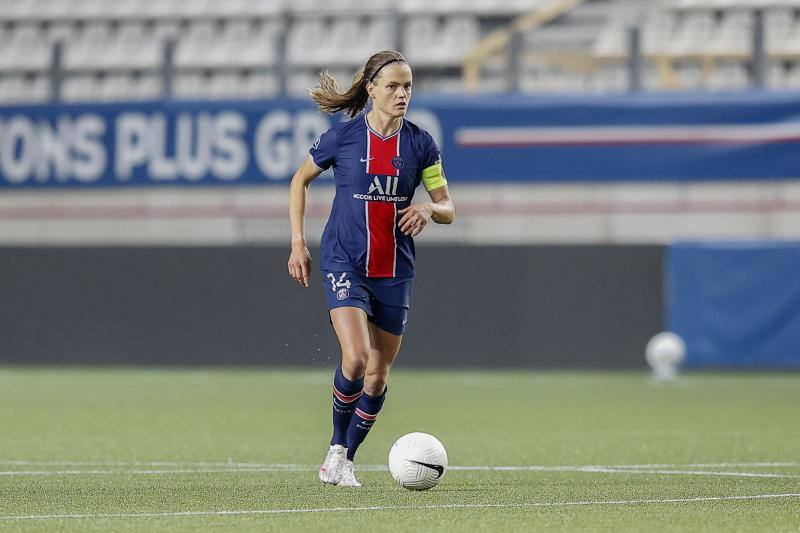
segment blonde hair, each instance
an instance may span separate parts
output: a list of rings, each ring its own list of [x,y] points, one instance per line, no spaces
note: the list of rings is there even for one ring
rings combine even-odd
[[[346,92],[342,93],[334,77],[327,71],[321,72],[318,84],[314,89],[309,90],[310,97],[315,103],[320,111],[331,114],[344,110],[352,118],[365,108],[369,98],[366,85],[373,82],[383,67],[395,62],[408,62],[400,52],[389,50],[377,53],[370,57],[363,69],[356,73],[351,86]]]

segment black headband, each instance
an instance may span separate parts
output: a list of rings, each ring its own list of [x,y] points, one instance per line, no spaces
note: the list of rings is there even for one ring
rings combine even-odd
[[[374,73],[369,80],[370,83],[372,83],[377,75],[380,71],[383,68],[389,64],[395,62],[403,62],[406,60],[402,59],[394,58],[396,59],[391,59],[382,64]]]

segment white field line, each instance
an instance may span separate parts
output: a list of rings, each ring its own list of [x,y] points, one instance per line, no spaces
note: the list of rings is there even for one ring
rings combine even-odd
[[[117,461],[39,461],[17,460],[0,460],[0,464],[22,466],[116,466],[120,467],[133,466],[149,466],[166,467],[171,466],[184,467],[280,467],[293,468],[307,466],[305,465],[286,463],[261,463],[239,462],[227,461],[229,462],[186,462],[164,461],[135,461],[131,462]]]
[[[575,471],[584,472],[613,473],[645,474],[678,475],[713,476],[732,477],[777,478],[800,478],[800,475],[776,473],[738,472],[716,471],[684,470],[643,469],[602,468],[588,468]]]
[[[60,470],[56,471],[40,470],[0,471],[0,476],[12,477],[33,476],[52,477],[74,475],[153,475],[176,474],[215,473],[249,473],[283,471],[294,472],[307,472],[312,470],[310,467],[308,468],[264,468],[232,469],[228,468],[172,469],[134,470]]]
[[[453,465],[447,469],[454,471],[530,472],[568,472],[591,473],[635,474],[682,475],[759,478],[800,478],[800,474],[761,472],[740,472],[709,470],[663,469],[641,468],[631,468],[623,465],[549,466],[540,465],[518,466],[484,466],[480,465],[464,466]],[[316,471],[318,467],[314,465],[284,464],[268,464],[262,466],[209,468],[205,467],[195,468],[129,469],[122,467],[115,469],[32,470],[14,470],[0,471],[0,477],[53,477],[77,475],[160,475],[210,473],[252,473],[281,471],[288,472],[305,472]],[[358,465],[359,471],[387,471],[386,465]]]
[[[718,467],[722,468],[729,467],[800,467],[800,463],[794,462],[743,462],[739,463],[735,462],[721,462],[717,463],[697,463],[675,464],[659,464],[657,463],[649,464],[612,465],[608,467],[629,468],[674,468],[678,467],[699,468],[713,468]]]
[[[521,509],[543,507],[597,506],[612,506],[685,503],[751,500],[784,499],[800,498],[800,493],[780,493],[778,494],[767,494],[658,499],[581,501],[484,504],[447,504],[396,506],[376,506],[283,509],[208,511],[194,511],[135,513],[66,514],[36,515],[0,515],[0,520],[41,520],[64,519],[118,518],[146,518],[169,517],[260,515],[306,513],[324,513],[411,510],[446,510],[500,508],[511,509]]]
[[[292,463],[261,463],[228,461],[224,462],[187,462],[165,461],[44,461],[19,460],[0,460],[0,465],[27,466],[95,466],[121,467],[142,466],[165,467],[180,467],[189,468],[193,467],[246,468],[263,468],[293,470],[316,469],[316,465]],[[800,462],[721,462],[717,463],[662,463],[640,464],[592,465],[536,465],[484,466],[480,465],[452,466],[449,469],[462,469],[531,470],[591,468],[636,469],[671,468],[717,468],[782,467],[800,467]],[[359,465],[359,469],[376,470],[386,470],[386,465]]]

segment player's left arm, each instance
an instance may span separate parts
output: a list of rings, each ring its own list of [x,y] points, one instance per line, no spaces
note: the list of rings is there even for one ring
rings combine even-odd
[[[448,224],[452,223],[455,217],[455,209],[446,183],[438,187],[428,191],[431,201],[411,205],[397,212],[402,215],[398,223],[401,231],[406,235],[414,237],[420,233],[430,220],[440,224]]]

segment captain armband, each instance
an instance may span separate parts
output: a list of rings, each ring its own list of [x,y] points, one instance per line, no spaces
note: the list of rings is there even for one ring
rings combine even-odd
[[[427,192],[443,186],[447,184],[447,181],[444,175],[441,160],[439,160],[434,164],[426,168],[422,172],[422,181]]]

